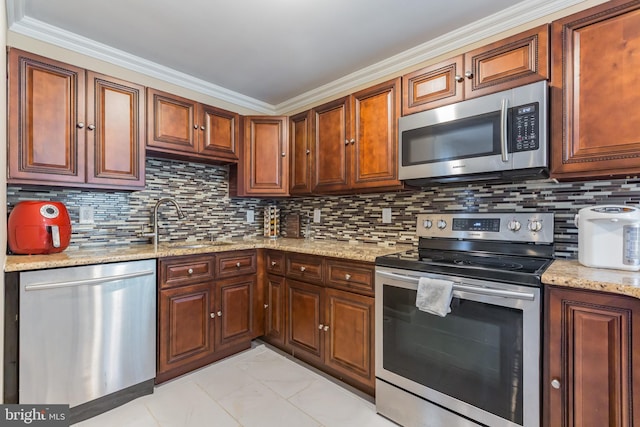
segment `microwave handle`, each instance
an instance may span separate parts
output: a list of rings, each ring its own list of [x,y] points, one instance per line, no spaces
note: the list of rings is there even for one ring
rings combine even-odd
[[[508,102],[508,98],[503,98],[501,104],[501,116],[500,129],[501,153],[502,161],[506,163],[509,161],[508,154],[508,149],[507,126]]]

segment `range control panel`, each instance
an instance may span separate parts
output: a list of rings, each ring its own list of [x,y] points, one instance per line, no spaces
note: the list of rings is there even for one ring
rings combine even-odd
[[[554,217],[552,213],[537,213],[434,213],[417,215],[417,236],[430,238],[430,237],[462,239],[497,240],[501,241],[547,243],[553,243]]]

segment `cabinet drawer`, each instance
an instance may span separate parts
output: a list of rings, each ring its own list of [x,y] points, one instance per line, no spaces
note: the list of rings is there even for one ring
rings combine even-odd
[[[265,264],[266,272],[270,274],[284,275],[285,271],[285,253],[280,251],[267,251],[265,258]]]
[[[257,263],[255,250],[247,250],[243,251],[238,251],[216,254],[216,263],[217,269],[216,274],[216,278],[223,278],[256,273],[256,263]]]
[[[294,254],[287,254],[286,259],[286,276],[312,283],[323,284],[323,258],[314,256]]]
[[[171,288],[188,284],[197,283],[213,280],[214,276],[214,257],[211,255],[194,257],[190,256],[186,257],[172,257],[159,260],[160,280],[160,285],[161,289]]]
[[[360,292],[369,295],[373,295],[374,291],[374,269],[373,265],[340,262],[340,261],[329,260],[327,263],[327,269],[326,282],[327,286]]]

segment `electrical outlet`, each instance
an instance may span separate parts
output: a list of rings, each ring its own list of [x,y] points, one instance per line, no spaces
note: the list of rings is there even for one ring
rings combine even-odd
[[[392,222],[392,215],[391,208],[383,208],[382,211],[382,223],[388,224]]]
[[[255,221],[255,215],[254,210],[250,209],[246,211],[246,219],[247,223],[254,223]]]
[[[79,213],[79,223],[82,224],[93,224],[94,222],[94,211],[93,206],[80,206]]]
[[[321,213],[320,209],[315,208],[313,214],[313,222],[316,223],[320,223],[321,221]]]

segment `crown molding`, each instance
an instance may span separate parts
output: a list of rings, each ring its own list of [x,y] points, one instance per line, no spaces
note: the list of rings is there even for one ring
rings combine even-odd
[[[78,35],[29,17],[25,15],[25,0],[6,0],[9,30],[32,38],[101,60],[189,89],[265,114],[277,115],[297,110],[357,87],[399,72],[412,66],[458,49],[475,42],[495,35],[585,1],[586,0],[530,0],[524,1],[497,13],[434,39],[312,90],[299,95],[277,105],[269,104],[197,78],[187,74]]]
[[[399,72],[410,67],[484,39],[506,31],[585,1],[586,0],[527,0],[480,20],[400,53],[317,88],[297,96],[275,106],[280,113],[294,111],[328,98],[332,96]]]

